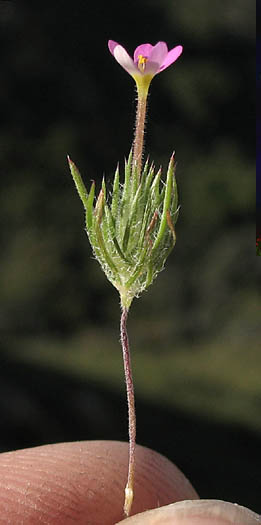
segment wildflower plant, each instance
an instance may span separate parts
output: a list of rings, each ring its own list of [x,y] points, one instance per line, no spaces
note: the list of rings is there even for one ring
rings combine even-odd
[[[88,192],[78,169],[72,160],[68,157],[69,167],[85,211],[87,234],[94,253],[108,279],[120,293],[121,315],[120,330],[127,394],[129,426],[129,456],[128,477],[125,492],[124,512],[127,517],[130,513],[133,499],[134,487],[136,424],[134,393],[127,327],[127,317],[132,301],[151,285],[157,275],[164,267],[165,262],[176,242],[175,224],[178,217],[178,196],[176,183],[174,153],[170,159],[166,175],[163,179],[161,169],[155,170],[154,163],[147,160],[143,165],[144,132],[148,91],[152,78],[175,62],[182,52],[182,46],[177,46],[169,51],[165,42],[159,42],[154,46],[148,43],[137,46],[132,59],[123,47],[111,39],[108,43],[109,50],[116,60],[135,80],[137,91],[137,108],[134,141],[128,158],[125,162],[124,182],[121,182],[119,168],[117,167],[112,186],[108,192],[104,178],[97,196],[95,198],[95,181],[91,185]]]

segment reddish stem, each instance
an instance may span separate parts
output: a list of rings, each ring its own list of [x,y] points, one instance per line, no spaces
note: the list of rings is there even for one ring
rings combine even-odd
[[[135,400],[134,395],[134,390],[130,355],[128,335],[127,332],[127,323],[128,309],[123,307],[122,312],[120,326],[121,343],[122,347],[124,368],[126,385],[128,409],[129,433],[129,456],[128,475],[127,484],[125,490],[124,512],[126,517],[129,516],[132,504],[133,496],[134,475],[135,463],[135,452],[136,430]]]

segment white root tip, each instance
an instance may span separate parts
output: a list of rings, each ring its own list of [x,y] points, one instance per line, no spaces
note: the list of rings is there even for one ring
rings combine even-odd
[[[124,513],[126,517],[128,517],[130,513],[133,500],[133,489],[128,486],[126,486],[125,491],[125,496],[124,509]]]

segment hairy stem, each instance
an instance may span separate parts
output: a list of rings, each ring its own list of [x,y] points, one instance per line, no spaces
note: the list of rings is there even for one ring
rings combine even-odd
[[[120,326],[121,343],[122,347],[124,368],[126,385],[128,409],[129,433],[129,453],[128,476],[125,492],[124,513],[127,518],[130,514],[133,498],[134,473],[135,467],[135,452],[136,430],[135,400],[130,356],[129,343],[126,324],[127,324],[128,309],[123,307],[122,312]]]
[[[137,169],[139,175],[140,175],[142,166],[142,160],[144,140],[144,134],[146,113],[147,103],[147,92],[142,91],[138,89],[137,109],[136,114],[135,132],[133,150],[133,167]]]

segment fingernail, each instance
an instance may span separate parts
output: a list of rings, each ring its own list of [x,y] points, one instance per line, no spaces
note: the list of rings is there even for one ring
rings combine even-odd
[[[202,518],[200,517],[215,519],[219,523],[225,523],[228,525],[256,525],[261,522],[261,517],[245,507],[235,504],[217,500],[199,500],[195,501],[183,501],[172,505],[174,512],[178,516],[193,518]]]
[[[188,500],[179,502],[163,507],[151,510],[145,513],[134,516],[126,520],[126,525],[197,525],[219,525],[256,525],[261,524],[261,516],[242,506],[235,504],[217,500]]]

